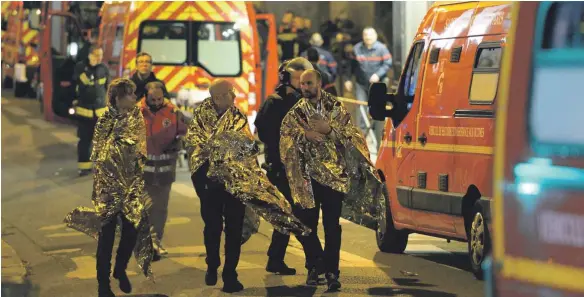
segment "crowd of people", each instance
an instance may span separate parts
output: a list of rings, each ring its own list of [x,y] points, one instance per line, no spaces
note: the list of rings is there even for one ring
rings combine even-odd
[[[222,273],[223,291],[231,293],[243,290],[244,286],[238,279],[237,269],[242,246],[258,228],[261,217],[275,228],[269,249],[266,271],[281,275],[295,275],[297,270],[288,266],[284,260],[290,234],[294,234],[302,244],[306,257],[307,285],[320,285],[319,276],[324,274],[328,289],[332,292],[341,288],[339,265],[341,242],[340,218],[344,203],[359,210],[372,203],[381,192],[381,182],[371,161],[365,139],[351,120],[346,108],[334,95],[324,90],[332,79],[320,71],[317,48],[306,49],[308,59],[297,57],[283,63],[279,69],[280,86],[263,102],[255,122],[259,139],[265,143],[266,162],[261,168],[258,160],[259,144],[252,135],[247,117],[234,105],[235,95],[234,87],[228,80],[217,79],[210,84],[210,96],[195,108],[192,119],[186,119],[170,100],[164,84],[152,71],[152,55],[140,52],[136,58],[137,70],[129,79],[121,78],[110,81],[106,66],[102,63],[103,49],[94,45],[89,48],[89,59],[77,63],[73,77],[78,99],[74,105],[78,123],[78,145],[79,175],[93,175],[92,208],[80,207],[67,214],[65,221],[67,225],[97,239],[96,270],[99,297],[114,297],[110,284],[110,275],[117,279],[121,290],[129,294],[133,288],[125,270],[133,253],[145,277],[152,277],[152,262],[158,261],[167,253],[162,245],[171,187],[174,181],[180,141],[185,145],[194,190],[200,200],[207,268],[205,284],[215,286],[219,277],[221,232],[225,232],[225,260]],[[111,261],[117,225],[122,231],[113,271]],[[321,209],[325,234],[324,248],[318,238],[317,227]]]
[[[323,23],[317,32],[311,32],[311,21],[296,15],[293,11],[289,11],[284,14],[278,29],[278,38],[280,58],[282,62],[298,57],[306,57],[320,73],[322,77],[323,87],[327,92],[335,95],[353,97],[360,101],[368,101],[369,84],[377,82],[383,82],[388,83],[388,78],[392,65],[392,56],[388,48],[387,41],[381,42],[377,31],[372,27],[367,27],[362,30],[363,35],[359,36],[359,31],[355,24],[347,17],[347,13],[343,11],[336,20]],[[383,122],[374,121],[369,118],[364,105],[356,108],[354,116],[363,135],[373,132],[376,143],[380,140],[383,127]]]

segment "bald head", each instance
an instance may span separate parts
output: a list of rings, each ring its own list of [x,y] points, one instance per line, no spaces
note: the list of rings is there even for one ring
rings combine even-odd
[[[314,100],[319,98],[321,87],[321,80],[322,82],[321,74],[317,70],[311,69],[303,72],[300,78],[300,82],[302,93],[304,97],[310,100]]]
[[[229,107],[233,106],[235,97],[234,89],[232,83],[224,79],[215,79],[211,84],[209,91],[211,95],[213,102],[218,113],[221,114],[225,112]]]

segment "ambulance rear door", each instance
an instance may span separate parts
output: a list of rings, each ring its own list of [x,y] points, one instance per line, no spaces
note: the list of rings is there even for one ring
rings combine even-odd
[[[279,59],[277,50],[278,48],[276,26],[275,18],[273,14],[257,14],[256,19],[258,42],[260,51],[261,77],[262,87],[260,95],[260,100],[264,100],[269,95],[275,92],[275,89],[278,83],[278,75],[277,71],[279,66],[278,63]]]

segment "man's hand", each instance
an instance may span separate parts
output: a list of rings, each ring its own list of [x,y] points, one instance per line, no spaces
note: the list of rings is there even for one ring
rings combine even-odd
[[[327,121],[322,119],[313,119],[312,121],[314,124],[314,130],[319,133],[322,134],[326,135],[330,133],[332,129]]]
[[[352,88],[353,86],[351,81],[347,81],[344,83],[345,89],[349,92],[353,91],[352,90]]]
[[[370,78],[369,82],[372,83],[374,83],[379,82],[380,78],[377,74],[373,74]]]
[[[325,137],[326,136],[318,132],[310,130],[306,130],[305,132],[305,136],[307,140],[315,144],[318,144],[324,141]]]

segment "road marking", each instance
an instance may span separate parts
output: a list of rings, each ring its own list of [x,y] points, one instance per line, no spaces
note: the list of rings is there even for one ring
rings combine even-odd
[[[91,256],[82,256],[78,257],[74,257],[70,259],[75,263],[76,269],[67,273],[66,277],[70,279],[74,278],[83,279],[95,279],[97,275],[96,272],[96,259]],[[127,275],[132,276],[139,275],[135,271],[127,270]]]
[[[416,254],[437,253],[452,253],[448,251],[440,248],[434,245],[424,244],[408,244],[406,248],[405,253],[410,254]]]
[[[14,115],[22,117],[29,117],[31,114],[27,111],[17,106],[8,106],[2,109],[5,110]]]
[[[65,143],[73,144],[78,142],[78,138],[71,133],[69,132],[62,132],[56,131],[58,132],[52,132],[51,134],[58,139]]]
[[[175,225],[185,224],[190,222],[191,221],[190,218],[184,217],[172,217],[168,219],[166,223],[166,226]]]
[[[174,183],[172,186],[172,191],[173,191],[184,196],[185,196],[190,199],[194,199],[196,197],[196,193],[192,185],[188,185],[180,183]]]
[[[32,126],[41,130],[43,130],[55,128],[56,127],[52,124],[44,120],[35,118],[31,118],[26,120],[28,124],[29,124]]]
[[[76,252],[81,251],[81,248],[73,248],[71,249],[66,249],[56,250],[44,252],[44,254],[49,255],[60,254],[64,254]]]
[[[56,225],[51,225],[42,227],[37,230],[41,231],[52,231],[60,229],[66,228],[66,224],[58,224]]]
[[[206,253],[205,246],[201,245],[195,246],[189,246],[167,247],[168,254],[167,258],[172,261],[185,266],[193,268],[205,270],[207,269],[207,265],[205,261],[205,257]],[[260,269],[264,267],[250,262],[245,261],[240,258],[237,270],[248,269]],[[172,256],[174,255],[182,255],[180,256]]]
[[[67,232],[65,233],[55,233],[46,235],[45,237],[52,238],[60,238],[69,237],[82,236],[86,234],[79,232]]]

